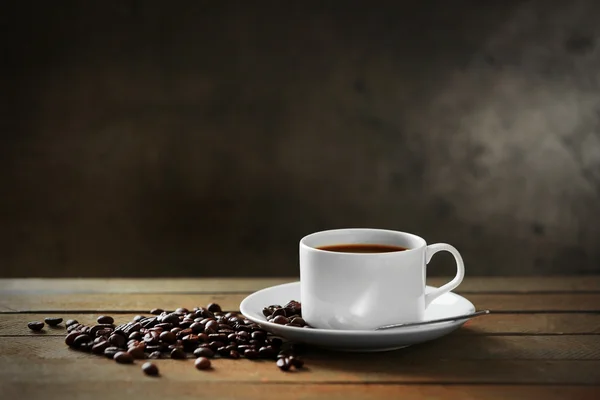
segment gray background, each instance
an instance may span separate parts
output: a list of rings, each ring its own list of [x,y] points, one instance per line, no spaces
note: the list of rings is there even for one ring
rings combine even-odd
[[[1,5],[2,97],[0,164],[0,276],[291,275],[297,274],[297,242],[303,235],[321,229],[345,227],[382,227],[415,232],[431,242],[447,241],[463,252],[469,275],[600,273],[600,48],[600,1],[536,1],[304,2],[130,1],[17,2]],[[447,274],[453,270],[450,256],[436,256],[430,273]]]

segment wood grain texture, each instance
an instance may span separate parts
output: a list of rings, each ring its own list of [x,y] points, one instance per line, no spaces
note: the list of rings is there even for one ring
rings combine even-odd
[[[600,360],[600,341],[598,336],[464,336],[450,335],[435,340],[388,353],[376,354],[347,354],[319,349],[311,350],[306,355],[307,359],[318,360],[338,359],[353,363],[369,365],[381,362],[403,364],[419,362],[434,362],[439,359],[454,360]],[[0,348],[1,354],[18,358],[24,355],[45,359],[89,358],[89,354],[72,351],[65,345],[62,337],[38,335],[36,336],[0,337]]]
[[[337,356],[310,357],[307,361],[307,369],[283,374],[272,361],[258,361],[219,359],[213,361],[213,369],[204,373],[195,370],[192,360],[157,360],[158,365],[165,377],[172,382],[196,381],[198,385],[208,382],[293,383],[298,382],[313,383],[437,383],[467,384],[484,383],[523,384],[597,384],[600,380],[600,360],[501,360],[462,359],[410,360],[404,362],[395,354],[349,355],[338,354]],[[140,363],[124,366],[102,357],[82,354],[80,358],[42,357],[36,353],[44,349],[35,348],[29,353],[9,354],[0,358],[0,381],[10,381],[14,383],[35,381],[39,385],[63,383],[74,383],[97,382],[109,385],[116,381],[143,382],[149,379],[140,372]]]
[[[252,292],[260,289],[284,283],[298,281],[298,277],[279,277],[275,278],[155,278],[133,279],[108,278],[102,279],[96,278],[84,279],[72,278],[50,279],[31,278],[13,279],[0,279],[0,292],[6,294],[23,292],[46,293],[215,293],[219,292],[224,293]],[[457,293],[472,293],[483,292],[487,293],[504,292],[526,293],[537,292],[579,292],[600,291],[600,275],[582,277],[578,276],[528,277],[467,277],[457,289]],[[449,277],[430,277],[427,281],[428,285],[439,286],[448,281]]]
[[[140,382],[117,381],[110,384],[110,390],[121,398],[135,397],[147,400],[182,399],[217,399],[280,400],[280,399],[293,400],[324,399],[353,400],[369,398],[380,398],[409,400],[436,399],[483,400],[528,399],[561,400],[569,399],[596,400],[600,391],[599,387],[581,386],[481,385],[450,385],[360,384],[315,384],[311,383],[270,385],[266,382],[257,384],[251,383],[236,384],[205,382],[200,386],[193,380],[170,385],[171,380],[169,374],[156,379],[147,378]],[[43,398],[47,400],[110,398],[102,394],[106,389],[106,384],[97,382],[73,383],[47,383],[42,386],[32,382],[0,382],[0,391],[9,398]]]
[[[588,313],[580,314],[573,313],[559,314],[492,314],[469,321],[460,329],[451,334],[456,335],[465,335],[534,334],[600,334],[600,314],[592,314]],[[32,335],[40,335],[29,330],[26,325],[30,321],[42,321],[50,314],[0,314],[0,336],[13,335],[17,336]],[[97,317],[101,315],[96,313],[85,314],[77,313],[66,313],[64,314],[52,314],[52,316],[61,316],[64,320],[75,319],[84,324],[94,324]],[[64,322],[56,328],[46,326],[43,331],[43,335],[64,335]],[[137,314],[132,313],[128,314],[118,314],[114,316],[117,323],[130,321]]]
[[[236,310],[247,294],[163,294],[135,293],[124,295],[116,293],[68,294],[52,294],[20,293],[18,294],[3,294],[0,298],[0,311],[24,312],[39,311],[96,311],[147,312],[153,308],[174,309],[178,307],[192,307],[217,302],[226,310]],[[479,309],[489,309],[493,311],[514,312],[573,311],[600,312],[600,293],[580,293],[576,294],[556,293],[546,294],[525,294],[521,295],[507,294],[471,294],[466,297]],[[291,299],[281,299],[283,303]]]

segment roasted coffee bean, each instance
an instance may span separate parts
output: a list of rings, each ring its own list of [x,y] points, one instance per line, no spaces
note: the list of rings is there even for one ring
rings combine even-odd
[[[204,357],[200,357],[195,360],[195,367],[200,370],[202,370],[209,369],[211,366],[211,362],[208,358]]]
[[[63,321],[63,319],[59,317],[55,318],[51,317],[47,317],[46,319],[45,317],[45,323],[48,325],[53,327],[58,325],[59,324]]]
[[[79,323],[77,322],[79,321],[72,319],[70,319],[65,322],[65,326],[69,327],[71,325]]]
[[[113,359],[116,353],[117,353],[121,350],[116,347],[108,347],[104,350],[103,354],[108,358]]]
[[[299,369],[303,367],[304,366],[304,362],[300,357],[294,356],[290,356],[289,359],[290,363],[296,368]]]
[[[177,348],[172,349],[170,356],[173,359],[184,359],[186,358],[186,354],[182,349],[177,347]]]
[[[158,318],[156,317],[152,317],[145,319],[140,322],[142,327],[145,328],[151,328],[155,326],[158,322]]]
[[[275,350],[270,346],[264,346],[260,348],[258,352],[260,357],[263,358],[274,358],[276,354]]]
[[[249,359],[256,359],[259,357],[259,353],[256,350],[252,349],[246,349],[243,354],[244,354],[245,357]]]
[[[215,341],[226,342],[227,340],[227,335],[223,334],[210,334],[208,335],[209,341]]]
[[[204,331],[204,326],[199,322],[194,322],[188,327],[193,330],[191,331],[196,334],[201,333]]]
[[[299,317],[294,317],[290,322],[290,324],[297,326],[301,326],[301,327],[306,325],[306,323],[303,318]]]
[[[130,340],[138,340],[138,341],[142,340],[143,336],[141,332],[139,331],[135,331],[130,334],[128,338]]]
[[[267,307],[264,307],[262,311],[263,315],[266,317],[267,317],[271,316],[273,311]]]
[[[159,375],[159,371],[158,367],[154,364],[150,362],[147,362],[143,364],[141,368],[143,372],[147,375],[152,376],[157,376]]]
[[[215,333],[217,332],[219,328],[219,323],[214,320],[208,320],[210,321],[206,322],[205,326],[205,333],[209,333],[206,331],[211,330]]]
[[[134,362],[134,359],[132,355],[128,353],[123,351],[120,351],[115,354],[113,358],[117,363],[126,364],[130,364]]]
[[[90,352],[92,348],[92,342],[88,342],[86,343],[82,343],[78,348],[79,351],[88,352]]]
[[[198,334],[199,341],[204,343],[209,342],[209,338],[207,334],[203,333],[199,333],[201,334]]]
[[[109,347],[109,343],[106,341],[102,341],[93,345],[91,349],[92,353],[97,354],[104,354],[104,351]]]
[[[162,345],[147,345],[146,344],[145,349],[147,352],[159,352],[163,350],[166,350],[166,346],[164,349]]]
[[[227,340],[230,341],[236,341],[238,337],[236,333],[231,333],[227,335]]]
[[[250,334],[248,332],[244,331],[240,331],[236,332],[236,334],[239,339],[242,339],[249,340],[250,336]]]
[[[158,315],[162,313],[163,311],[164,313],[164,310],[159,308],[155,308],[150,311],[150,314],[154,315]]]
[[[186,329],[190,327],[193,322],[194,321],[182,321],[179,323],[179,327],[183,328],[181,329]]]
[[[184,329],[178,332],[176,335],[177,338],[180,339],[191,334],[193,334],[192,330],[189,328],[185,329]]]
[[[97,323],[100,324],[112,324],[114,323],[114,319],[110,316],[101,316],[97,318]]]
[[[288,318],[281,315],[277,315],[272,321],[274,323],[282,325],[289,323],[289,319]]]
[[[269,338],[269,342],[272,347],[276,349],[278,349],[282,346],[283,342],[283,340],[279,338],[275,337],[271,337],[273,338]]]
[[[217,351],[218,349],[219,348],[224,346],[224,343],[222,342],[214,341],[209,343],[210,347],[213,351]]]
[[[89,332],[91,336],[95,337],[99,335],[106,334],[113,331],[113,329],[112,325],[108,324],[97,324],[90,328],[90,332]]]
[[[174,313],[172,313],[165,315],[162,319],[162,323],[170,323],[175,327],[179,325],[179,315],[178,315]]]
[[[79,332],[72,332],[68,334],[67,334],[65,338],[65,342],[69,347],[73,347],[74,346],[74,342],[77,336],[81,335],[80,334]]]
[[[176,334],[184,329],[180,328],[181,327],[175,327],[177,328],[173,328],[169,331],[171,332],[175,334]]]
[[[272,314],[270,315],[273,317],[281,316],[285,316],[285,310],[283,308],[279,308],[279,309],[274,310]]]
[[[170,330],[174,328],[173,324],[168,322],[164,322],[156,325],[151,329],[161,328],[159,329],[166,330]]]
[[[265,340],[267,336],[265,332],[263,331],[255,331],[250,334],[252,339],[260,341],[264,341]]]
[[[81,334],[77,336],[74,341],[74,346],[75,348],[79,348],[82,347],[83,344],[92,342],[92,337],[87,334]]]
[[[134,359],[144,359],[145,357],[144,347],[141,345],[137,346],[136,346],[129,349],[128,352]]]
[[[170,344],[175,343],[177,339],[175,334],[173,332],[169,331],[165,331],[160,334],[159,339],[164,342]]]
[[[33,331],[40,331],[42,330],[44,326],[44,322],[38,321],[33,321],[28,323],[28,328]]]
[[[188,309],[180,307],[175,310],[175,313],[180,314],[186,314],[190,311]]]
[[[152,334],[156,336],[163,332],[165,330],[161,327],[156,326],[147,330],[148,332],[152,332]]]
[[[264,342],[265,341],[261,341],[252,339],[252,340],[249,341],[248,344],[257,347],[262,347],[262,346]]]
[[[283,371],[287,371],[290,369],[291,365],[289,358],[279,358],[276,363],[279,368]]]
[[[139,345],[140,341],[138,340],[132,339],[127,342],[127,347],[133,347]]]
[[[135,322],[139,322],[145,318],[143,315],[136,315],[133,319],[132,321]]]
[[[232,359],[239,359],[241,357],[238,351],[234,350],[231,350],[229,353],[228,357]]]
[[[207,310],[214,313],[215,312],[222,312],[222,310],[219,304],[215,303],[211,303],[207,306]]]
[[[110,335],[108,340],[111,345],[118,347],[124,347],[126,343],[126,341],[125,337],[119,334],[114,334]]]
[[[152,351],[148,356],[149,359],[157,359],[161,358],[161,352],[159,351]]]
[[[230,351],[224,346],[220,347],[215,351],[220,355],[223,356],[223,357],[228,355]]]
[[[203,357],[210,358],[214,357],[214,353],[210,348],[202,347],[198,347],[198,348],[194,350],[193,354],[197,357]]]
[[[227,344],[229,345],[225,346],[227,350],[231,351],[232,350],[237,350],[237,345],[235,344]]]
[[[245,350],[252,348],[252,346],[248,345],[238,345],[238,352],[239,350],[242,354]]]

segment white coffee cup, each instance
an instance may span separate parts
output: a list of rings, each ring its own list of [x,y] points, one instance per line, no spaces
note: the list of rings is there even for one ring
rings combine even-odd
[[[315,328],[355,330],[369,330],[389,324],[423,321],[425,310],[433,300],[457,287],[464,278],[464,265],[460,254],[452,245],[441,243],[428,245],[423,238],[409,233],[379,229],[339,229],[313,233],[300,240],[300,269],[302,316],[309,325]],[[448,251],[455,257],[458,272],[453,280],[426,294],[426,267],[433,255],[439,251]],[[407,250],[376,253],[354,253],[323,250],[319,247],[347,244],[377,244],[403,247]]]

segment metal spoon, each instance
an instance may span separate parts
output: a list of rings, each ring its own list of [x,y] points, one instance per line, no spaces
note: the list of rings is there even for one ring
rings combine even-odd
[[[395,324],[383,326],[377,328],[374,330],[383,330],[397,328],[402,327],[406,327],[424,325],[436,323],[440,322],[453,321],[485,315],[490,313],[490,310],[482,310],[474,313],[456,316],[440,319],[425,321],[421,322],[405,323]]]

